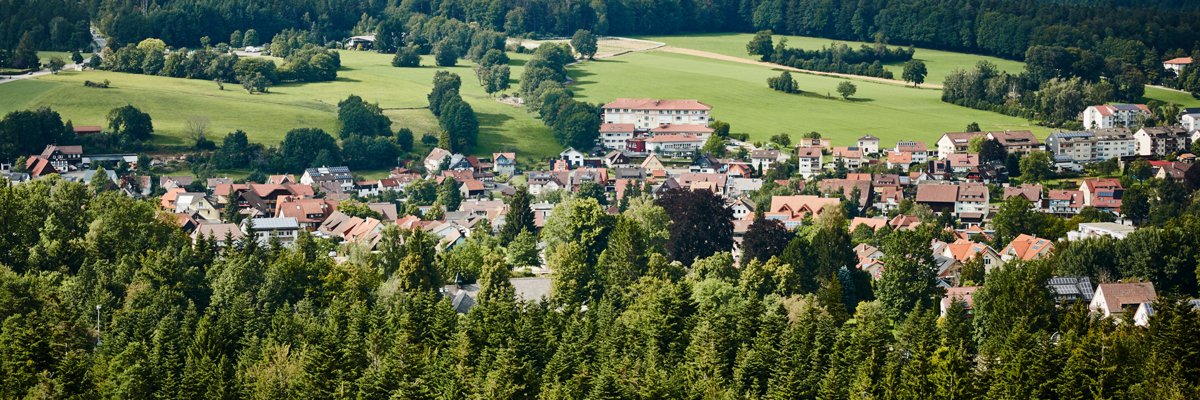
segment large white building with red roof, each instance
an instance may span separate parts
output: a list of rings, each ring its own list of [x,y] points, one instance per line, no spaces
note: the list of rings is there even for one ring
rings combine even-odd
[[[1163,64],[1164,69],[1167,70],[1173,71],[1177,76],[1182,73],[1182,71],[1193,63],[1193,57],[1179,57],[1164,61]]]
[[[1090,106],[1084,110],[1082,114],[1083,124],[1085,129],[1102,129],[1119,127],[1123,127],[1127,128],[1135,124],[1138,120],[1138,116],[1150,117],[1151,113],[1148,107],[1143,104],[1112,104],[1108,105],[1098,105]]]
[[[651,99],[619,98],[603,106],[604,124],[633,124],[638,129],[650,129],[660,127],[664,125],[698,125],[707,126],[710,121],[711,106],[696,100],[669,100]]]

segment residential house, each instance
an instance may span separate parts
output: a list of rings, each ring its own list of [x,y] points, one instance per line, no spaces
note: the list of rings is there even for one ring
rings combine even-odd
[[[968,151],[970,142],[973,138],[987,135],[983,132],[954,132],[950,133],[946,133],[937,141],[938,153],[938,158],[945,159],[949,154],[964,153]]]
[[[431,149],[429,154],[424,158],[423,165],[426,172],[432,174],[438,172],[442,163],[443,163],[446,158],[452,155],[451,151],[436,147]]]
[[[192,176],[161,176],[159,180],[159,184],[158,186],[164,190],[169,190],[175,188],[185,188],[193,184],[195,178]]]
[[[39,156],[44,159],[48,160],[55,169],[59,171],[65,171],[77,168],[82,164],[83,150],[82,146],[78,145],[61,146],[57,145],[47,145]]]
[[[878,248],[865,243],[855,246],[853,250],[858,260],[856,268],[868,273],[873,279],[877,279],[881,278],[884,264],[881,261],[884,255]]]
[[[929,207],[934,211],[939,213],[954,212],[956,203],[958,198],[958,185],[950,184],[943,184],[930,183],[917,185],[917,190],[914,201],[919,204],[923,204]]]
[[[260,245],[269,245],[272,240],[276,240],[282,245],[289,246],[298,238],[298,234],[300,227],[297,221],[292,218],[249,218],[243,221],[241,228],[246,235],[251,236],[257,240]]]
[[[515,153],[511,152],[505,152],[503,153],[493,153],[492,160],[492,171],[497,174],[501,174],[511,176],[515,174],[517,163]]]
[[[1183,71],[1193,63],[1192,57],[1178,57],[1176,58],[1170,59],[1163,62],[1163,69],[1165,70],[1172,71],[1177,76],[1181,75]]]
[[[1006,150],[1008,154],[1016,154],[1020,155],[1027,154],[1033,151],[1042,149],[1041,144],[1037,138],[1031,131],[1023,130],[988,132],[985,137],[989,140],[995,140],[1001,144]]]
[[[623,151],[615,150],[611,150],[604,156],[604,163],[607,168],[612,168],[614,169],[629,166],[629,158],[625,155]]]
[[[758,149],[750,152],[750,156],[751,164],[755,170],[760,171],[764,173],[771,169],[772,164],[777,163],[782,163],[787,161],[786,157],[781,151],[770,149]]]
[[[974,183],[965,183],[958,185],[957,197],[955,205],[955,214],[963,223],[970,224],[975,224],[982,223],[988,216],[990,209],[989,205],[990,195],[989,189],[986,185]]]
[[[1195,141],[1195,133],[1200,131],[1200,108],[1185,108],[1179,117],[1179,123],[1187,130],[1193,133],[1193,141]]]
[[[1004,262],[1000,254],[986,244],[973,242],[973,241],[960,238],[951,243],[946,243],[936,250],[940,250],[940,255],[953,258],[964,264],[972,260],[977,258],[981,259],[986,272],[990,272],[994,269],[1003,266]]]
[[[48,159],[43,158],[39,156],[34,156],[26,158],[25,169],[31,178],[36,178],[47,175],[58,173],[61,172],[55,168]]]
[[[274,215],[277,218],[290,218],[295,220],[300,228],[312,231],[314,230],[337,209],[338,203],[329,199],[297,198],[299,199],[283,198],[277,204]]]
[[[1096,136],[1091,132],[1086,131],[1072,132],[1061,131],[1052,133],[1046,138],[1046,149],[1053,156],[1055,161],[1060,162],[1090,162],[1096,160]]]
[[[708,190],[718,195],[724,196],[728,178],[727,175],[719,173],[684,173],[676,177],[676,181],[684,188],[692,190]]]
[[[375,218],[369,218],[352,217],[340,212],[335,211],[324,220],[317,229],[315,234],[319,236],[339,238],[346,242],[362,244],[369,249],[374,249],[382,237],[383,223]],[[416,227],[408,227],[411,229]]]
[[[1092,130],[1095,140],[1093,147],[1093,160],[1099,161],[1130,156],[1137,154],[1137,140],[1132,132],[1128,128],[1120,127],[1115,128],[1101,129]]]
[[[265,183],[268,184],[280,185],[285,184],[294,184],[298,182],[292,174],[281,174],[279,175],[270,175]]]
[[[1087,107],[1082,114],[1083,125],[1085,129],[1101,129],[1119,127],[1130,128],[1139,123],[1139,118],[1147,118],[1151,116],[1151,112],[1147,106],[1143,104],[1113,104],[1109,105],[1096,105]]]
[[[1001,257],[1004,261],[1017,260],[1028,261],[1048,256],[1054,251],[1054,246],[1052,242],[1047,239],[1025,234],[1020,234],[1015,238],[1000,252]]]
[[[858,148],[862,150],[864,154],[869,155],[879,154],[880,150],[880,138],[868,134],[857,139],[856,143]]]
[[[568,148],[559,153],[559,159],[563,160],[567,163],[568,167],[582,167],[584,164],[585,154],[571,147]]]
[[[1045,204],[1042,211],[1062,216],[1070,216],[1078,214],[1085,205],[1085,201],[1086,197],[1082,191],[1076,190],[1050,190],[1047,194]]]
[[[836,165],[839,163],[848,170],[857,170],[864,164],[866,160],[861,149],[857,147],[838,146],[833,148],[832,152],[831,165]]]
[[[945,161],[945,171],[937,171],[936,168],[934,172],[949,172],[958,175],[966,175],[967,173],[978,169],[980,165],[980,159],[978,154],[957,153],[949,155],[941,161]]]
[[[355,180],[349,168],[344,166],[328,167],[308,168],[300,178],[300,183],[307,185],[319,185],[322,183],[332,183],[344,187],[351,187],[355,184]]]
[[[734,220],[742,220],[753,219],[754,215],[755,205],[749,198],[741,197],[741,198],[726,200],[726,206],[732,213]]]
[[[813,138],[809,138],[805,137],[798,140],[797,147],[815,147],[824,150],[828,150],[832,149],[831,139]]]
[[[1154,171],[1154,177],[1159,179],[1181,181],[1185,181],[1187,172],[1195,165],[1193,162],[1173,161],[1150,161]]]
[[[688,170],[693,173],[720,173],[724,171],[724,166],[722,162],[714,156],[707,154],[696,154]]]
[[[1088,223],[1080,223],[1076,229],[1067,233],[1067,237],[1069,241],[1083,240],[1083,239],[1099,237],[1108,237],[1116,239],[1124,239],[1130,234],[1134,232],[1137,228],[1133,226],[1110,222],[1090,222]]]
[[[898,168],[903,172],[907,172],[913,163],[913,153],[890,151],[887,152],[886,165],[888,169]]]
[[[929,159],[929,152],[926,143],[918,141],[898,141],[892,153],[899,153],[908,154],[909,163],[918,163],[923,164]]]
[[[963,302],[968,313],[973,313],[973,295],[981,286],[967,286],[963,287],[954,287],[946,288],[945,293],[939,303],[940,315],[945,317],[952,304],[956,300]]]
[[[1171,154],[1188,151],[1190,146],[1191,138],[1189,132],[1181,126],[1167,126],[1165,127],[1144,127],[1138,130],[1134,135],[1136,150],[1136,155],[1164,157]]]
[[[905,199],[903,190],[897,187],[880,187],[876,186],[874,189],[875,192],[872,207],[878,211],[886,213],[899,208],[900,204]]]
[[[237,224],[229,223],[201,223],[191,232],[191,238],[194,244],[202,238],[214,241],[218,247],[225,247],[231,244],[230,241],[234,243],[238,242],[244,239],[244,235],[240,228]]]
[[[1084,180],[1080,188],[1083,194],[1084,205],[1116,213],[1120,213],[1121,200],[1123,193],[1123,188],[1119,179],[1113,178],[1094,178]]]
[[[706,125],[710,123],[710,116],[711,106],[696,100],[667,100],[651,99],[619,98],[602,106],[603,118],[603,123],[610,124],[634,124],[637,129],[648,129],[664,125],[685,124]]]
[[[1137,283],[1103,283],[1099,284],[1089,305],[1089,310],[1093,313],[1105,318],[1110,317],[1119,318],[1127,313],[1133,313],[1144,304],[1150,304],[1157,300],[1157,295],[1153,283],[1149,282],[1139,282]],[[1139,326],[1146,326],[1145,321],[1138,321],[1134,323]]]
[[[221,220],[220,211],[213,206],[205,196],[205,193],[199,193],[183,192],[177,194],[172,212],[179,214],[184,214],[192,216],[199,221],[219,222]],[[178,188],[173,190],[180,190]]]
[[[472,180],[463,181],[459,188],[462,198],[467,199],[478,199],[486,196],[487,192],[484,182],[472,179]]]
[[[599,140],[602,147],[609,149],[622,151],[628,149],[629,141],[636,136],[636,132],[635,124],[631,123],[605,123],[600,125],[599,131],[600,133]]]
[[[821,148],[817,147],[800,147],[797,149],[798,171],[799,174],[806,179],[810,179],[815,176],[821,173],[823,154]]]
[[[818,182],[819,191],[833,196],[840,196],[849,201],[854,201],[861,210],[865,210],[871,203],[873,193],[871,180],[833,179],[824,179]]]
[[[860,226],[865,226],[874,231],[877,231],[888,225],[888,219],[881,217],[877,218],[855,217],[849,222],[849,231],[853,232]]]
[[[277,202],[281,197],[292,198],[313,198],[315,193],[313,186],[298,184],[221,184],[212,192],[218,206],[227,206],[231,205],[243,209],[249,209],[260,215],[274,215]]]
[[[1044,188],[1041,184],[1023,184],[1018,186],[1006,186],[1003,190],[1003,199],[1006,200],[1011,197],[1019,196],[1024,198],[1036,206],[1040,206],[1042,203],[1042,195]]]
[[[657,156],[653,154],[648,155],[639,166],[644,171],[649,175],[653,171],[660,171],[665,170],[665,166]]]
[[[752,178],[730,177],[727,180],[726,196],[736,198],[758,191],[762,186],[764,182],[762,179]]]
[[[232,179],[227,177],[220,178],[206,178],[205,188],[210,191],[215,189],[218,185],[225,184],[230,184],[234,183]]]
[[[697,136],[691,135],[680,135],[664,134],[662,135],[656,135],[646,140],[647,151],[651,153],[671,157],[687,157],[692,155],[701,149],[705,140]]]
[[[1078,302],[1091,303],[1094,296],[1094,288],[1089,277],[1083,276],[1055,276],[1048,280],[1047,285],[1051,290],[1055,297],[1056,304],[1060,306],[1070,305]]]
[[[793,229],[801,225],[805,217],[816,217],[823,213],[826,207],[840,207],[840,200],[836,198],[828,198],[809,195],[794,195],[792,196],[773,196],[771,202],[770,209],[764,213],[764,218],[779,220],[789,229]]]

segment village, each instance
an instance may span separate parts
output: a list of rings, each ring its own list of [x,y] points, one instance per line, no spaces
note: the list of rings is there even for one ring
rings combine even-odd
[[[1030,261],[1052,254],[1058,242],[1103,236],[1121,239],[1138,228],[1122,209],[1122,179],[1087,175],[1098,163],[1117,162],[1116,171],[1149,166],[1149,176],[1182,182],[1194,178],[1192,144],[1200,140],[1200,109],[1182,110],[1178,126],[1137,127],[1149,112],[1144,105],[1118,104],[1089,106],[1081,117],[1088,130],[1052,132],[1043,144],[1031,131],[948,132],[933,144],[907,140],[886,144],[869,134],[844,147],[816,134],[758,144],[732,139],[716,151],[707,145],[715,134],[710,106],[697,100],[620,99],[604,104],[600,137],[593,149],[567,148],[541,168],[520,170],[517,152],[495,153],[488,159],[433,148],[425,158],[392,170],[386,179],[360,180],[344,166],[309,167],[300,174],[270,175],[264,182],[235,182],[228,178],[209,178],[200,183],[191,176],[161,176],[155,181],[140,172],[138,155],[90,155],[80,146],[47,146],[43,153],[27,156],[22,169],[3,164],[3,177],[14,185],[52,175],[79,182],[110,181],[111,186],[135,198],[156,198],[163,211],[174,216],[179,227],[195,239],[210,238],[221,246],[248,240],[288,247],[303,230],[317,237],[375,249],[386,226],[424,230],[436,236],[440,252],[450,251],[481,229],[499,230],[509,211],[508,199],[521,189],[537,200],[529,205],[540,230],[563,195],[598,195],[610,214],[620,213],[619,205],[632,191],[657,196],[669,190],[707,191],[721,198],[732,216],[735,260],[740,258],[741,242],[755,219],[775,220],[791,231],[809,224],[827,212],[847,213],[849,232],[913,229],[932,220],[947,221],[954,240],[929,243],[940,286],[944,287],[943,313],[954,297],[970,305],[975,283],[960,277],[966,263],[981,262],[987,272],[1014,260]],[[1147,324],[1157,294],[1149,282],[1093,283],[1088,277],[1056,276],[1046,283],[1062,302],[1083,302],[1103,317],[1131,313],[1136,324]],[[993,219],[1002,203],[1015,196],[1025,200],[1034,211],[1067,219],[1083,213],[1103,215],[1102,222],[1079,222],[1062,238],[1043,238],[1024,231],[1000,248],[993,247]],[[416,183],[442,187],[446,180],[453,180],[461,203],[406,206]],[[517,292],[531,301],[548,294],[551,270],[541,264],[527,266]],[[864,242],[853,248],[859,263],[853,266],[878,280],[886,268],[883,252]],[[479,290],[460,283],[446,287],[461,312],[464,299]],[[1010,176],[1019,170],[1027,176],[1038,172],[1046,182],[1010,183]],[[1040,165],[1025,160],[1046,154]],[[116,170],[97,167],[118,164]]]

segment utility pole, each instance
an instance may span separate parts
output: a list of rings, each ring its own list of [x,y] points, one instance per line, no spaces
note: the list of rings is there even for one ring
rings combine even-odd
[[[96,315],[96,320],[97,342],[97,346],[99,346],[101,342],[100,336],[101,330],[100,315],[100,311],[102,307],[100,304],[95,305]]]

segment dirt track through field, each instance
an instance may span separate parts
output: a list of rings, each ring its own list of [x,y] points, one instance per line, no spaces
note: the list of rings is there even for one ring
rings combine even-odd
[[[834,77],[850,79],[905,86],[911,86],[906,82],[899,80],[848,74],[818,71],[801,69],[767,62],[759,61],[704,51],[670,46],[662,46],[650,50],[681,54],[712,59],[724,61],[755,65],[775,69],[808,74]],[[937,84],[923,83],[918,87],[929,89],[942,89],[942,85]]]

